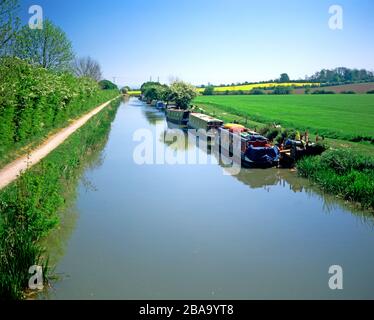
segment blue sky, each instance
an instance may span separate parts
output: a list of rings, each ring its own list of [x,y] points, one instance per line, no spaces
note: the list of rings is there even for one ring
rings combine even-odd
[[[283,72],[287,72],[293,79],[303,78],[320,69],[342,66],[374,70],[374,44],[373,40],[374,28],[374,0],[303,0],[269,0],[265,1],[239,0],[134,0],[21,0],[23,22],[28,23],[28,7],[35,4],[43,6],[44,15],[61,27],[72,41],[75,53],[80,56],[90,55],[101,63],[104,76],[112,81],[115,76],[117,84],[124,85],[137,86],[152,77],[167,83],[170,77],[177,77],[197,85],[210,82],[214,84],[275,79]],[[328,25],[329,17],[329,7],[335,4],[342,5],[344,12],[344,30],[331,30]]]

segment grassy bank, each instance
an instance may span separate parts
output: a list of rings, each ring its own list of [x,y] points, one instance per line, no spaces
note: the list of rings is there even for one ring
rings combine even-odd
[[[26,172],[14,183],[0,193],[0,298],[5,299],[20,299],[24,297],[24,291],[27,287],[30,276],[28,272],[30,266],[35,265],[44,266],[44,276],[48,270],[48,259],[40,243],[59,222],[58,210],[64,206],[65,200],[64,196],[71,180],[81,171],[81,167],[87,155],[93,152],[107,136],[119,104],[117,100],[93,118],[83,127],[76,132],[65,142],[38,164]]]
[[[111,99],[119,94],[118,90],[101,90],[95,81],[85,78],[77,78],[68,73],[58,74],[43,68],[32,66],[22,60],[11,58],[2,58],[0,62],[0,168],[21,154],[25,154],[30,149],[41,142],[43,138],[68,124],[71,120],[75,119],[98,105]]]
[[[303,131],[308,130],[312,133],[334,139],[353,141],[374,139],[374,96],[370,95],[297,95],[267,96],[201,96],[195,99],[193,103],[201,107],[209,107],[219,111],[235,115],[242,118],[261,123],[276,123],[288,128],[292,128]]]
[[[320,186],[325,191],[334,194],[339,197],[346,200],[360,203],[363,208],[374,208],[374,158],[355,154],[351,151],[341,150],[329,150],[320,156],[304,158],[298,162],[297,167],[300,175],[310,179]]]
[[[374,157],[374,145],[369,142],[355,142],[339,139],[326,138],[324,142],[330,149],[321,156],[302,159],[298,164],[298,170],[302,176],[308,178],[320,186],[323,191],[333,194],[343,199],[361,204],[363,208],[373,208],[374,200],[374,191],[373,187],[374,179],[373,169]],[[202,96],[195,100],[198,107],[197,111],[212,115],[221,119],[226,122],[232,122],[234,121],[261,132],[268,127],[266,122],[254,121],[248,112],[244,113],[233,108],[227,108],[208,103],[200,103]],[[332,128],[336,125],[336,119],[332,118],[328,120]],[[281,112],[277,123],[282,123]],[[314,140],[316,135],[310,134],[310,138]],[[292,127],[285,128],[292,131]],[[207,97],[208,100],[213,97]]]

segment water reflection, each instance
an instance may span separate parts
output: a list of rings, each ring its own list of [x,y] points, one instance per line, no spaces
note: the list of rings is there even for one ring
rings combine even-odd
[[[67,247],[58,250],[63,257],[58,265],[58,271],[70,275],[69,279],[57,283],[48,298],[67,299],[227,299],[343,298],[374,297],[373,286],[369,282],[374,264],[374,258],[371,253],[374,242],[372,229],[363,224],[370,220],[362,213],[356,213],[334,197],[325,196],[294,172],[287,170],[244,169],[236,176],[224,176],[222,164],[202,165],[149,165],[141,166],[134,164],[132,153],[136,145],[132,138],[134,131],[143,128],[156,132],[155,139],[156,148],[176,150],[187,156],[196,150],[195,145],[170,145],[161,138],[165,133],[180,128],[166,122],[162,113],[132,99],[119,109],[109,140],[105,148],[106,158],[98,156],[99,167],[86,173],[90,177],[87,190],[83,190],[83,180],[79,184],[81,190],[73,204],[72,222],[63,236],[68,238]],[[327,289],[328,266],[341,263],[349,273],[347,287],[342,294]],[[208,151],[206,156],[217,161],[214,155]]]
[[[232,175],[232,178],[237,180],[246,185],[252,189],[263,189],[268,192],[271,192],[272,188],[278,186],[286,188],[295,193],[306,193],[312,198],[318,198],[323,204],[323,212],[330,213],[337,210],[348,210],[353,214],[358,217],[361,222],[370,226],[374,226],[374,216],[372,212],[361,208],[357,204],[353,204],[339,199],[333,195],[324,193],[321,189],[314,185],[306,179],[299,177],[295,169],[281,169],[277,168],[263,169],[251,169],[243,167],[237,175]],[[166,121],[163,113],[157,113],[159,118],[158,124],[162,126],[162,118],[166,123],[166,128],[161,135],[159,141],[176,151],[187,151],[192,149],[204,152],[209,156],[214,157],[216,161],[212,163],[217,163],[225,170],[226,163],[230,163],[229,159],[222,154],[218,154],[216,150],[210,145],[203,144],[199,145],[199,141],[196,137],[187,131],[187,127],[179,125]],[[164,140],[166,135],[179,137],[178,143],[169,139]]]
[[[66,191],[64,195],[65,205],[59,212],[60,223],[58,228],[54,229],[42,243],[48,250],[49,263],[53,270],[55,266],[65,254],[69,239],[76,227],[77,221],[79,217],[79,212],[76,206],[78,196],[78,190],[79,186],[86,192],[94,192],[98,190],[94,183],[87,177],[87,172],[98,168],[104,163],[105,155],[104,150],[109,138],[110,129],[110,125],[113,121],[120,103],[119,101],[116,101],[103,112],[107,112],[107,116],[102,118],[105,123],[102,123],[103,130],[99,140],[95,141],[92,145],[89,146],[89,151],[84,158],[80,160],[80,165],[75,172],[67,182]],[[39,294],[38,299],[49,299],[51,292],[49,287],[48,289]],[[57,281],[68,278],[67,274],[52,274],[53,278],[57,278]],[[52,284],[52,292],[53,290],[53,282]]]

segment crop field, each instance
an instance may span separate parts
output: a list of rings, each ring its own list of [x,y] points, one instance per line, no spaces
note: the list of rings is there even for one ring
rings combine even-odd
[[[293,87],[297,89],[298,88],[306,86],[319,86],[319,84],[317,83],[259,83],[255,84],[242,85],[234,86],[222,86],[216,87],[214,88],[215,92],[219,92],[222,93],[228,91],[230,92],[235,91],[250,91],[254,89],[267,89],[280,86],[285,87]],[[140,95],[142,91],[138,90],[131,90],[133,91],[129,91],[129,95]],[[197,88],[197,91],[201,93],[206,89],[204,88]]]
[[[234,91],[250,91],[254,89],[266,89],[274,87],[282,86],[283,87],[295,87],[295,88],[307,86],[312,86],[312,85],[316,86],[320,85],[317,83],[259,83],[255,84],[244,85],[232,86],[228,86],[216,87],[213,89],[217,92]],[[197,90],[200,92],[204,92],[204,88],[198,88]]]
[[[326,137],[347,140],[361,138],[374,139],[374,95],[268,95],[260,96],[252,95],[244,96],[199,96],[194,100],[194,104],[201,107],[206,106],[225,112],[242,117],[248,118],[248,120],[264,123],[276,123],[288,128],[292,128],[300,130],[308,130],[312,133],[322,135]]]

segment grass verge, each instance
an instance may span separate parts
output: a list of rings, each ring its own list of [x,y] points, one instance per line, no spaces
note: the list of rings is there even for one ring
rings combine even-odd
[[[48,276],[48,257],[40,243],[59,222],[58,210],[65,205],[65,195],[70,182],[80,172],[86,156],[94,151],[108,135],[110,127],[120,102],[117,100],[91,119],[60,146],[38,164],[27,171],[14,183],[0,192],[0,299],[24,299],[30,275],[28,271],[31,266],[38,265],[43,267],[44,281]]]

